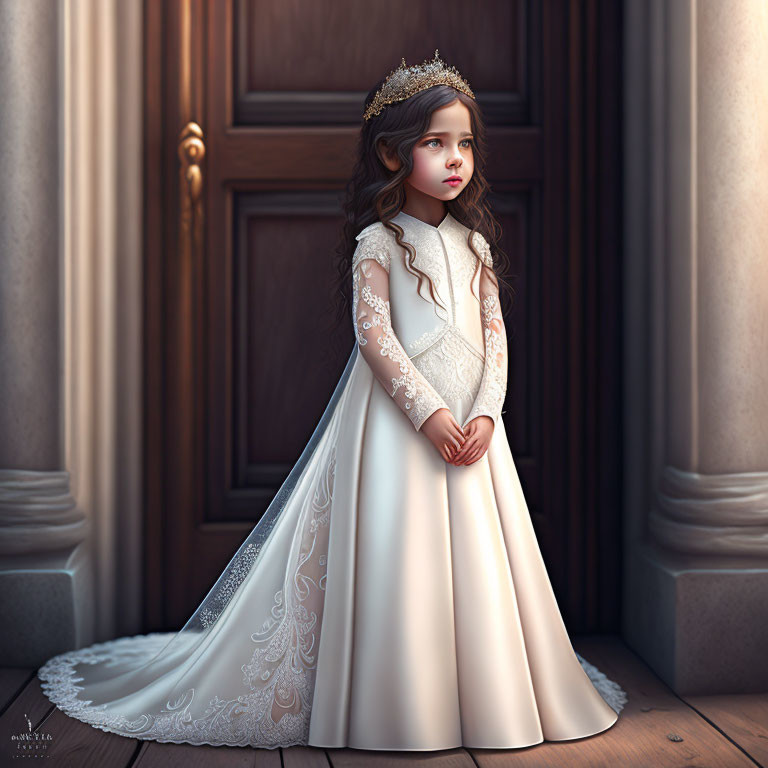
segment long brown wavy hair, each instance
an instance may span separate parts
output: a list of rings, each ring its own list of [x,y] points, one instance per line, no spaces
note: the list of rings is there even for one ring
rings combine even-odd
[[[424,279],[428,280],[431,296],[437,301],[431,279],[412,264],[416,249],[403,239],[403,229],[391,221],[401,210],[405,202],[404,182],[413,170],[412,149],[428,129],[433,111],[458,99],[469,109],[473,136],[474,173],[469,183],[459,196],[445,203],[447,212],[469,229],[467,244],[479,260],[479,255],[472,243],[474,232],[484,235],[490,247],[500,291],[506,292],[511,302],[515,290],[502,276],[509,271],[509,261],[499,244],[501,227],[488,207],[487,196],[490,188],[485,177],[487,150],[485,122],[476,100],[449,86],[441,85],[423,90],[403,101],[389,105],[378,115],[362,123],[356,152],[357,158],[353,173],[347,184],[343,206],[345,221],[336,254],[336,278],[334,288],[338,297],[335,329],[351,310],[351,270],[352,258],[357,244],[356,237],[363,228],[379,220],[393,232],[397,243],[407,250],[406,269],[419,276],[419,289]],[[401,168],[394,172],[387,169],[378,153],[380,141],[401,160]],[[368,92],[365,103],[367,107],[383,83],[384,78]]]

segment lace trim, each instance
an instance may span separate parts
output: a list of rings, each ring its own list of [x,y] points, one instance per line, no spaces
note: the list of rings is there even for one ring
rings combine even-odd
[[[443,236],[450,235],[452,228],[450,219],[440,231],[430,226],[421,224],[409,217],[397,220],[404,231],[404,238],[415,250],[412,264],[415,269],[426,275],[427,280],[422,279],[418,293],[421,298],[432,304],[436,315],[446,321],[450,321],[450,281],[444,251],[445,246]],[[437,302],[430,293],[429,283],[437,298]],[[414,282],[418,285],[418,276],[412,275]]]
[[[507,360],[506,337],[497,294],[488,294],[483,297],[481,304],[482,321],[484,330],[485,358],[484,373],[477,397],[465,424],[481,415],[487,415],[497,422],[501,415],[501,411],[506,394],[507,380]]]
[[[425,332],[416,339],[411,341],[407,345],[412,357],[420,354],[441,338],[447,333],[452,331],[459,335],[471,352],[477,356],[482,362],[485,356],[475,349],[474,345],[465,338],[458,326],[447,323],[434,329]]]
[[[473,403],[479,391],[484,369],[484,360],[468,343],[455,326],[447,325],[439,339],[425,350],[412,357],[413,363],[447,403],[465,400]]]
[[[480,254],[481,260],[488,268],[493,268],[493,261],[488,242],[482,234],[478,232],[475,232],[472,237],[472,242],[473,246],[478,252]]]
[[[424,333],[416,339],[408,343],[407,345],[412,357],[422,352],[444,335],[449,327],[449,323]]]
[[[446,308],[435,303],[435,313],[449,324],[455,316],[455,304],[458,296],[462,296],[471,283],[478,267],[478,260],[468,247],[466,241],[467,228],[453,220],[450,225],[437,232],[430,228],[410,227],[407,236],[416,250],[414,265],[428,276],[440,300]],[[478,232],[473,240],[481,254],[481,260],[492,266],[489,246]],[[422,298],[432,298],[425,295],[422,287]]]
[[[434,396],[433,392],[429,387],[425,387],[414,373],[413,365],[400,344],[392,329],[389,302],[384,301],[374,293],[369,285],[364,285],[361,294],[363,299],[374,311],[373,326],[381,326],[383,333],[376,338],[381,348],[381,354],[398,364],[401,376],[391,378],[392,389],[389,393],[393,398],[400,387],[404,388],[405,397],[409,400],[404,405],[405,409],[410,411],[409,415],[415,425],[420,426],[427,417],[440,407],[444,407],[444,403]]]
[[[476,270],[479,261],[470,254],[466,255],[462,254],[462,257],[452,260],[452,268],[455,276],[454,281],[456,289],[456,293],[462,295],[471,282]],[[472,256],[471,260],[468,256]]]
[[[249,543],[231,567],[215,602],[203,608],[200,614],[200,623],[203,628],[211,626],[219,617],[234,594],[245,579],[263,546],[264,539],[256,543]]]
[[[617,682],[611,680],[602,672],[593,665],[584,659],[580,654],[575,653],[579,661],[590,680],[598,692],[606,702],[617,714],[621,712],[628,700],[628,695]]]
[[[358,235],[359,243],[354,253],[352,267],[353,272],[364,259],[374,259],[389,273],[390,269],[391,257],[390,249],[395,242],[392,234],[379,221],[377,224],[371,225]]]

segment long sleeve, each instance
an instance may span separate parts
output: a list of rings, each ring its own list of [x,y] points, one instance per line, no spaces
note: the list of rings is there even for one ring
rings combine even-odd
[[[353,285],[352,308],[355,332],[360,351],[375,376],[418,431],[429,416],[440,408],[448,408],[447,404],[410,360],[392,328],[389,298],[389,252],[375,237],[362,240],[354,254],[352,271]]]
[[[479,283],[480,310],[484,336],[485,358],[483,374],[477,396],[470,412],[462,427],[480,415],[488,415],[498,424],[507,388],[508,363],[507,337],[499,297],[498,284],[493,269],[490,251],[484,238],[480,238],[480,251],[483,263]]]

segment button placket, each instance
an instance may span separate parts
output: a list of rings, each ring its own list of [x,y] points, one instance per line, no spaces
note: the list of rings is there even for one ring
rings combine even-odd
[[[445,264],[450,297],[450,317],[449,324],[455,327],[456,319],[456,306],[450,262],[446,245],[442,233],[438,231],[438,234],[443,253]]]

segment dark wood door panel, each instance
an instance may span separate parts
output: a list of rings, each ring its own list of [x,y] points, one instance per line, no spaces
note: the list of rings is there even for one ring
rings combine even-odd
[[[222,519],[251,519],[260,516],[301,453],[330,398],[355,341],[350,321],[336,330],[338,345],[329,345],[334,322],[333,265],[329,257],[334,251],[342,220],[338,193],[320,191],[313,193],[248,193],[235,195],[236,235],[236,278],[233,287],[234,328],[233,353],[235,396],[226,417],[230,420],[235,447],[232,465],[226,468],[225,486],[214,490],[214,494],[228,499],[221,511]],[[227,393],[213,393],[211,405],[227,402]]]
[[[262,127],[232,128],[208,134],[208,172],[211,185],[236,183],[253,188],[258,178],[259,188],[304,188],[308,185],[322,186],[330,182],[345,182],[351,174],[354,162],[354,146],[360,128],[325,126],[302,132],[295,128],[268,128]],[[488,129],[488,140],[491,163],[488,174],[491,183],[506,179],[538,180],[544,173],[542,134],[539,128],[507,128],[499,126]]]
[[[509,124],[528,122],[531,106],[528,100],[539,92],[530,89],[530,60],[540,39],[529,26],[538,22],[536,3],[531,14],[528,1],[512,0],[479,6],[462,0],[367,0],[295,0],[279,2],[272,0],[236,0],[233,8],[235,33],[233,122],[238,125],[282,124],[287,125],[359,124],[364,94],[383,76],[399,65],[403,56],[408,64],[421,62],[426,55],[425,37],[435,41],[442,57],[463,73],[472,73],[470,83],[483,104],[489,124]]]

